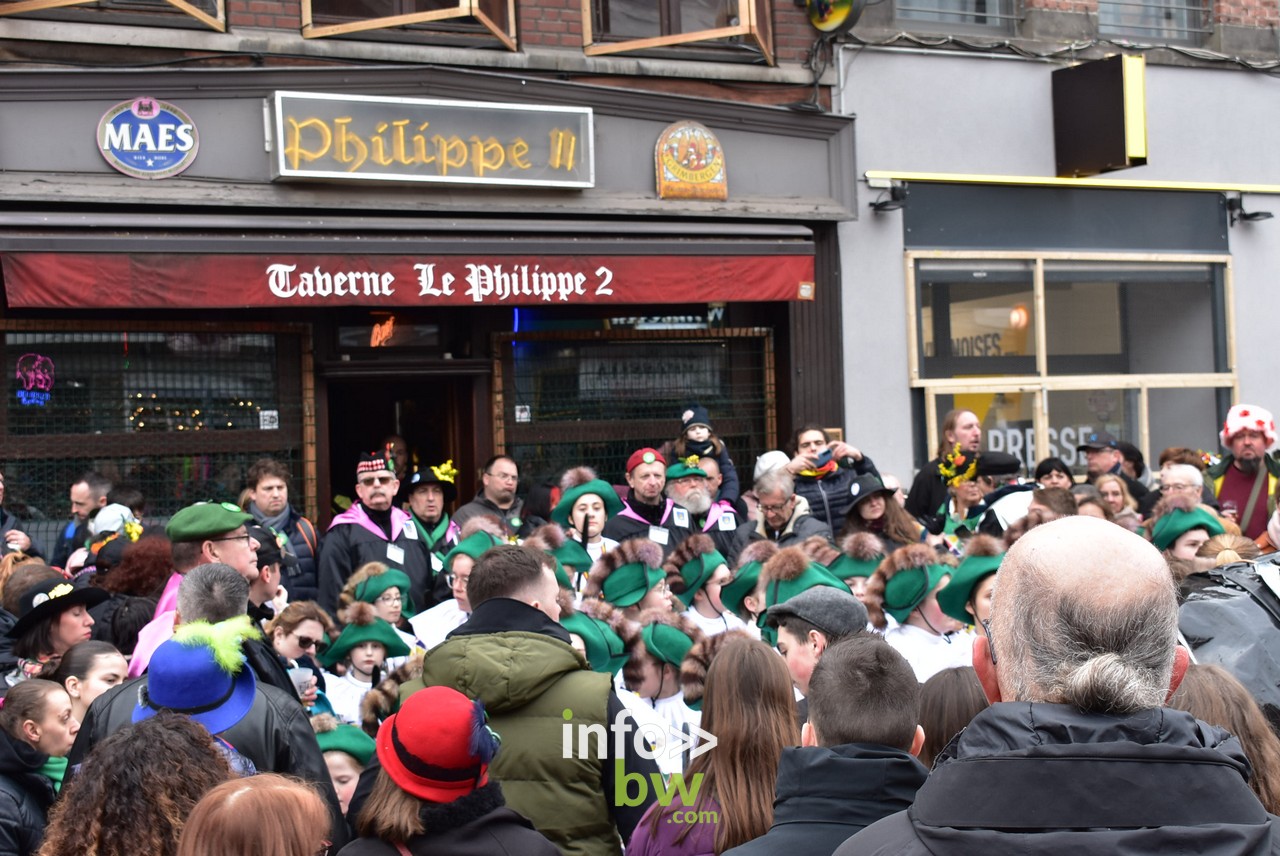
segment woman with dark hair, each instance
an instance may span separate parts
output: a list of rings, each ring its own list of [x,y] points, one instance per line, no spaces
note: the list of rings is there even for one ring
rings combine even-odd
[[[781,657],[763,642],[744,638],[727,639],[707,668],[702,707],[702,727],[718,738],[717,748],[692,759],[684,775],[686,781],[701,773],[702,785],[693,806],[674,800],[665,806],[655,803],[636,827],[627,850],[628,856],[676,856],[683,854],[719,854],[766,834],[772,824],[776,777],[783,748],[800,744],[791,677]],[[675,823],[675,815],[698,817],[696,822]]]
[[[1218,665],[1193,664],[1188,669],[1178,689],[1168,701],[1169,707],[1189,712],[1199,720],[1225,729],[1238,738],[1252,769],[1250,786],[1270,814],[1280,813],[1280,739],[1271,729],[1256,701],[1238,679]]]
[[[561,852],[523,816],[506,807],[500,784],[488,778],[489,765],[500,748],[498,736],[487,727],[483,705],[448,687],[435,686],[411,694],[397,713],[380,724],[375,750],[381,765],[371,792],[355,820],[359,838],[342,849],[344,856],[467,856],[502,853],[554,856]]]
[[[112,644],[95,640],[89,640],[75,645],[64,655],[56,669],[47,678],[65,688],[72,700],[73,714],[78,721],[83,721],[89,705],[105,691],[123,682],[127,675],[127,660]]]
[[[847,514],[837,540],[842,543],[848,537],[859,532],[867,532],[877,537],[882,545],[881,553],[886,554],[899,547],[919,542],[925,534],[924,527],[912,518],[894,499],[894,491],[886,488],[878,477],[870,474],[857,477],[850,489],[853,499],[853,503]]]
[[[833,532],[844,520],[852,504],[851,486],[857,477],[869,474],[879,478],[879,474],[873,462],[858,449],[841,441],[831,441],[825,429],[815,425],[805,425],[796,432],[794,439],[795,455],[785,468],[794,478],[794,493],[808,501],[810,515],[828,524]]]
[[[80,723],[73,717],[70,698],[62,687],[50,681],[30,679],[9,690],[0,713],[0,791],[6,798],[0,800],[0,856],[30,856],[39,850],[46,824],[46,814],[56,797],[56,787],[50,775],[49,764],[51,758],[65,759],[71,748]]]
[[[9,686],[56,668],[57,662],[72,646],[89,639],[94,622],[88,608],[107,599],[106,592],[90,586],[78,586],[60,577],[43,581],[30,586],[21,596],[17,623],[5,635],[14,640],[13,653],[18,660],[17,666],[5,678]]]
[[[949,668],[939,671],[924,683],[921,691],[919,723],[925,734],[925,740],[918,758],[926,767],[932,768],[935,759],[955,736],[966,727],[976,714],[990,705],[975,671],[971,666]]]
[[[223,754],[214,747],[208,731],[185,716],[167,711],[111,734],[92,750],[50,814],[48,829],[39,856],[174,856],[187,817],[204,794],[232,776]]]
[[[1039,462],[1034,473],[1034,480],[1042,488],[1056,487],[1070,490],[1075,484],[1075,479],[1068,465],[1058,457],[1046,457]]]

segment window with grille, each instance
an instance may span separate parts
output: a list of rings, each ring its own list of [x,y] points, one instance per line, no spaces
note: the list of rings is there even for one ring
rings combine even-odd
[[[1207,4],[1198,0],[1098,0],[1098,27],[1100,35],[1113,38],[1127,38],[1145,42],[1199,44],[1212,32],[1211,10]]]
[[[514,0],[353,0],[302,0],[302,34],[306,39],[361,34],[368,36],[399,34],[432,34],[463,36],[483,36],[496,38],[509,50],[517,50]]]
[[[978,31],[1012,32],[1017,16],[1013,0],[896,0],[895,15],[902,26],[907,29],[953,32]]]
[[[777,446],[776,411],[771,332],[757,329],[713,331],[612,331],[606,339],[597,334],[534,333],[504,334],[494,337],[497,353],[495,423],[497,445],[518,462],[524,485],[536,485],[571,466],[587,464],[609,482],[623,484],[626,459],[639,447],[659,447],[680,435],[680,413],[693,401],[707,407],[714,431],[729,449],[744,484],[749,483],[756,456]]]
[[[85,471],[95,470],[113,481],[138,487],[146,498],[146,518],[163,519],[189,503],[209,499],[239,502],[246,468],[261,456],[272,456],[289,466],[294,475],[291,500],[300,509],[308,489],[302,466],[304,438],[315,424],[304,424],[301,335],[285,333],[140,329],[122,331],[14,328],[3,331],[8,382],[6,402],[0,410],[0,447],[5,448],[6,508],[36,526],[58,530],[69,516],[68,487]]]
[[[21,14],[29,17],[86,20],[102,23],[134,25],[176,26],[199,26],[222,32],[226,31],[225,0],[96,0],[0,0],[0,16]]]
[[[583,0],[583,19],[590,22],[590,28],[584,28],[584,50],[589,56],[696,44],[748,52],[770,64],[774,63],[770,5],[768,0]]]

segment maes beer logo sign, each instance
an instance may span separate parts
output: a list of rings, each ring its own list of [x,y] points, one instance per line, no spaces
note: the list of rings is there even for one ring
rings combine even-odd
[[[144,97],[121,103],[109,109],[98,124],[97,140],[100,151],[111,166],[124,174],[143,179],[160,179],[180,174],[192,164],[198,151],[199,139],[196,127],[183,111],[171,104],[151,98]]]

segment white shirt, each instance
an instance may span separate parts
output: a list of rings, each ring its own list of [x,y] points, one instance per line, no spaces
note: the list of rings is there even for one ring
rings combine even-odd
[[[360,703],[372,687],[372,683],[365,683],[354,678],[354,671],[349,671],[345,676],[338,676],[326,671],[323,673],[325,682],[325,695],[333,709],[335,715],[340,721],[359,726],[361,722],[360,715]]]
[[[417,638],[428,651],[443,642],[448,633],[465,623],[470,613],[462,611],[456,599],[450,598],[410,618],[409,622]]]
[[[704,635],[711,636],[731,630],[748,630],[748,625],[732,612],[727,610],[719,616],[712,618],[708,618],[697,611],[693,606],[681,614],[689,619],[701,629]],[[757,630],[756,638],[760,638]]]
[[[603,553],[608,552],[617,547],[619,542],[613,539],[601,536],[600,540],[595,542],[589,542],[584,545],[587,553],[591,558],[593,562],[598,561]]]
[[[938,672],[948,668],[972,665],[972,655],[973,635],[968,633],[955,633],[945,637],[936,635],[924,629],[908,624],[902,624],[885,631],[884,639],[902,654],[912,667],[919,682],[923,683]]]
[[[390,657],[385,658],[383,670],[384,675],[388,674],[406,663],[409,659],[409,655],[404,656]],[[418,639],[412,634],[404,632],[397,627],[392,628],[410,650],[411,653],[419,644]]]
[[[667,723],[650,704],[631,691],[624,689],[615,689],[616,695],[632,715],[638,728],[646,735],[658,733],[666,735]],[[683,767],[682,753],[676,751],[656,752],[655,762],[664,775],[681,772]],[[629,734],[626,739],[631,739],[634,734]],[[614,739],[611,731],[608,739]]]

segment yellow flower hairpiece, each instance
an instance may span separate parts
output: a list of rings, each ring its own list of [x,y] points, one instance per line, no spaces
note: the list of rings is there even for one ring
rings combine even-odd
[[[976,473],[976,456],[970,456],[963,452],[960,443],[956,443],[955,448],[938,464],[938,472],[944,479],[947,485],[953,487],[965,481],[972,479]]]
[[[143,527],[138,521],[125,521],[124,528],[124,534],[130,542],[137,542],[141,536],[143,531]]]
[[[691,468],[698,468],[700,463],[700,457],[695,454],[686,457],[683,461],[685,465]]]
[[[435,478],[443,482],[454,484],[458,472],[454,466],[451,458],[443,464],[438,466],[431,466],[430,469]]]

